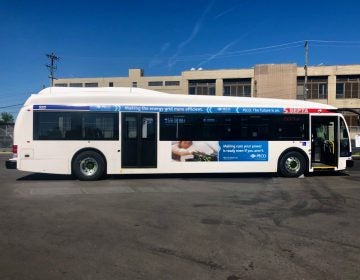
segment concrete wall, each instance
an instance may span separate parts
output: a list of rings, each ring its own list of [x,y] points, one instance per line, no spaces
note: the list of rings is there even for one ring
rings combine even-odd
[[[256,97],[266,97],[286,99],[296,99],[297,72],[296,64],[266,64],[264,65],[256,65],[254,71],[254,75],[256,86]]]

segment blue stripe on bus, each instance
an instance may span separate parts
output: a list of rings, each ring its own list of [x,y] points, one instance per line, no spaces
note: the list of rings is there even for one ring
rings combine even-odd
[[[55,105],[33,105],[33,110],[80,110],[87,111],[110,112],[149,112],[172,113],[224,113],[224,114],[228,113],[251,114],[255,113],[258,114],[284,114],[284,108],[275,108],[253,107],[209,107],[177,106],[154,106],[112,105],[84,106]]]
[[[90,110],[90,106],[77,106],[59,105],[33,105],[33,110],[75,110],[88,111]]]

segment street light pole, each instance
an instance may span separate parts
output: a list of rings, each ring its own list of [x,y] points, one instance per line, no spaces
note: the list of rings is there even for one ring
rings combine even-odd
[[[303,97],[305,101],[307,98],[307,94],[308,90],[307,86],[308,82],[308,71],[307,73],[308,67],[308,41],[305,41],[305,46],[304,44],[305,50],[305,63],[304,67],[305,73],[304,82]]]
[[[57,68],[56,64],[55,64],[60,58],[57,56],[52,52],[51,54],[46,54],[47,58],[50,60],[50,64],[45,66],[49,69],[50,73],[50,77],[49,75],[51,86],[53,86],[54,79],[57,79],[54,77],[54,73]]]

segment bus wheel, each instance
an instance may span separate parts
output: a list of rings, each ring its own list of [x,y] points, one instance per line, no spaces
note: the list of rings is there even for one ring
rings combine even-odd
[[[103,158],[99,153],[92,151],[84,151],[77,155],[74,160],[72,165],[74,175],[80,180],[90,181],[91,180],[97,180],[101,178],[104,174],[105,170],[105,162]]]
[[[278,171],[285,177],[298,177],[304,174],[306,166],[305,157],[298,152],[294,151],[287,153],[282,156],[279,162],[279,166]]]

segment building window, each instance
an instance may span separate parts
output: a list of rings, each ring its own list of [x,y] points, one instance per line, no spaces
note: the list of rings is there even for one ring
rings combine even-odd
[[[224,79],[223,84],[224,84],[224,88],[223,95],[226,96],[234,96],[251,97],[251,79]]]
[[[84,85],[81,83],[70,83],[70,87],[81,87]]]
[[[67,87],[67,83],[58,83],[53,85],[56,87]]]
[[[109,82],[109,87],[113,87],[114,86],[113,82]]]
[[[180,86],[180,81],[165,81],[165,86]]]
[[[215,95],[215,80],[189,80],[189,95]]]
[[[303,100],[304,98],[304,83],[300,84],[299,85],[299,81],[298,79],[297,90],[297,97],[295,97],[299,100]]]
[[[137,82],[132,82],[132,87],[137,88]]]
[[[315,90],[314,92],[312,89],[311,94],[312,94],[311,96],[312,98],[310,99],[327,99],[327,83],[320,83],[317,85],[311,87]],[[315,91],[318,91],[318,95],[317,92]]]
[[[353,127],[359,127],[358,122],[358,116],[352,113],[344,112],[343,114],[345,118],[346,122],[349,127],[350,130]]]
[[[345,98],[345,93],[344,91],[345,87],[345,83],[339,82],[337,82],[336,85],[336,97],[337,99],[341,98]]]
[[[326,76],[310,76],[312,77],[308,77],[307,88],[307,94],[306,99],[327,99],[328,93],[328,77]],[[298,77],[297,80],[297,99],[304,99],[304,77]]]
[[[148,81],[148,86],[163,86],[163,81],[150,81],[149,83]]]
[[[98,83],[92,82],[88,82],[90,83],[85,83],[85,87],[98,87]]]
[[[349,99],[356,98],[360,98],[360,75],[353,75],[349,76],[337,76],[336,79],[337,79],[336,86],[336,98],[339,99],[345,98]]]

